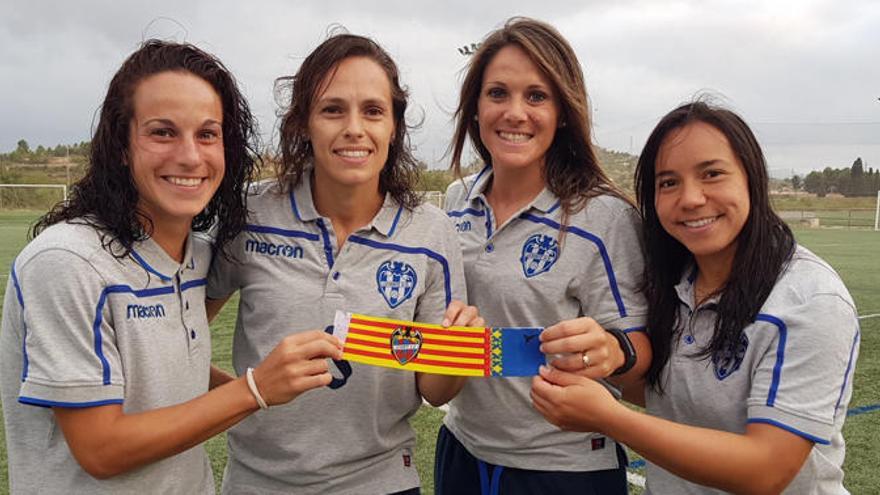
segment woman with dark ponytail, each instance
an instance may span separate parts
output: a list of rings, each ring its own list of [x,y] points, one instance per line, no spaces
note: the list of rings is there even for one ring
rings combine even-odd
[[[762,151],[747,124],[734,112],[699,101],[676,108],[662,119],[648,139],[638,164],[635,183],[641,209],[646,247],[646,296],[650,305],[648,319],[653,355],[644,392],[648,415],[619,406],[597,383],[557,370],[544,369],[533,385],[534,404],[550,421],[568,430],[593,429],[605,432],[639,452],[648,460],[648,493],[716,493],[716,489],[736,493],[842,494],[844,447],[842,429],[852,391],[852,376],[858,354],[859,328],[855,306],[840,277],[823,261],[796,242],[789,228],[771,209],[766,168]]]

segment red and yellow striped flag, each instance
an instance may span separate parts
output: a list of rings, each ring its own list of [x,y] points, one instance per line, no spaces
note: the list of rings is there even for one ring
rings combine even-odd
[[[344,342],[343,359],[355,362],[398,369],[438,374],[481,377],[494,376],[524,376],[537,373],[537,367],[544,362],[543,355],[537,350],[539,329],[510,329],[479,327],[450,327],[356,314],[337,312],[333,333]],[[524,343],[516,345],[533,348],[526,371],[522,371],[521,349],[511,349],[510,338],[502,339],[505,330],[533,331],[529,338],[524,339]],[[504,359],[505,347],[509,354],[516,354],[516,363],[505,372]]]

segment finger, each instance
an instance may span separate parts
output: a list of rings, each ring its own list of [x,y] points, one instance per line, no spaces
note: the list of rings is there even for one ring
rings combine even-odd
[[[453,325],[458,326],[478,326],[473,324],[475,319],[479,319],[479,314],[477,308],[473,306],[465,306],[460,312],[457,317],[454,321]]]
[[[285,337],[283,340],[291,345],[298,345],[316,341],[326,341],[337,347],[342,348],[342,342],[336,337],[325,332],[317,330],[311,330],[303,332],[293,333]]]
[[[441,325],[445,327],[451,326],[453,321],[455,321],[459,313],[465,306],[464,302],[457,300],[453,300],[449,305],[446,310],[444,314],[444,318]]]
[[[342,350],[329,341],[321,338],[311,341],[285,348],[285,362],[291,362],[321,358],[326,358],[341,359],[342,354]]]
[[[329,373],[321,373],[323,374],[301,377],[300,377],[294,381],[294,387],[297,391],[298,394],[317,388],[325,387],[331,383],[333,376]]]
[[[597,338],[593,335],[589,333],[584,333],[541,342],[540,350],[546,354],[579,353],[594,347],[599,343]]]
[[[567,353],[563,354],[555,354],[549,364],[553,367],[563,371],[574,372],[580,372],[585,370],[585,366],[582,358],[583,354],[581,353]]]
[[[291,368],[291,372],[295,377],[304,376],[312,376],[324,373],[329,372],[329,367],[328,360],[323,358],[318,359],[314,359],[300,362]]]
[[[591,328],[597,324],[592,318],[586,317],[581,317],[570,320],[565,320],[546,328],[542,333],[540,338],[542,342],[553,340],[579,334],[585,333]]]
[[[532,381],[531,394],[533,397],[539,397],[545,401],[551,401],[551,397],[553,394],[555,385],[551,384],[539,375],[534,377]]]
[[[561,387],[582,384],[585,379],[577,374],[557,369],[553,367],[545,366],[541,366],[539,370],[540,376],[549,383]]]

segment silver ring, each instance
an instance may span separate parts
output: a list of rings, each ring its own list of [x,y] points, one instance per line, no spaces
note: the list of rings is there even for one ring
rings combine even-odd
[[[582,356],[582,361],[584,365],[584,369],[589,368],[590,364],[590,359],[587,353],[583,351]]]

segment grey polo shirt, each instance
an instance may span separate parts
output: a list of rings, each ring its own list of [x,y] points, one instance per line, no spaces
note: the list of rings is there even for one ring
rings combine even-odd
[[[716,299],[694,308],[693,275],[687,274],[675,288],[680,300],[680,332],[673,344],[672,355],[661,376],[667,393],[660,395],[646,388],[647,412],[679,423],[743,434],[748,423],[771,424],[814,442],[814,446],[800,471],[784,493],[800,495],[848,493],[843,486],[844,439],[841,432],[852,393],[852,378],[858,354],[859,326],[856,308],[844,284],[832,268],[808,250],[799,246],[790,263],[772,290],[754,323],[746,327],[737,348],[718,360],[689,357],[709,342],[714,332]],[[723,492],[685,481],[648,462],[647,485],[649,493],[702,494]]]
[[[559,237],[563,213],[557,197],[546,189],[505,224],[499,227],[484,195],[492,177],[491,167],[480,173],[452,183],[447,191],[446,208],[458,231],[464,258],[469,303],[477,306],[488,325],[542,327],[581,316],[590,316],[604,326],[632,331],[643,329],[646,308],[644,298],[638,293],[643,267],[638,215],[626,201],[610,196],[592,198],[583,209],[568,218],[564,237]],[[533,407],[529,395],[531,378],[472,379],[452,402],[445,423],[471,454],[493,464],[531,470],[586,471],[618,468],[614,440],[596,434],[564,432],[546,421]]]
[[[370,224],[351,234],[339,251],[331,222],[315,211],[308,174],[290,194],[280,194],[275,182],[257,184],[249,201],[251,214],[247,228],[232,244],[231,250],[241,262],[240,266],[217,257],[209,278],[208,297],[223,298],[239,289],[241,297],[234,338],[233,359],[237,374],[259,364],[286,334],[331,326],[336,310],[407,320],[440,323],[449,300],[466,298],[460,250],[451,223],[442,211],[426,204],[408,212],[389,197]],[[253,414],[229,431],[229,460],[223,485],[223,493],[352,493],[365,494],[392,493],[420,485],[413,458],[415,435],[408,421],[421,404],[413,373],[346,362],[337,373],[339,387],[311,390],[290,403]]]
[[[102,247],[101,235],[90,226],[62,223],[51,226],[25,247],[14,261],[6,291],[0,340],[0,375],[9,467],[11,493],[134,493],[213,493],[214,485],[208,458],[201,446],[107,480],[98,480],[83,471],[70,452],[63,434],[54,419],[51,407],[78,408],[120,403],[127,415],[185,402],[207,392],[211,350],[210,335],[204,307],[206,276],[210,263],[210,245],[190,235],[183,264],[173,261],[152,239],[136,243],[130,256],[119,260]]]

